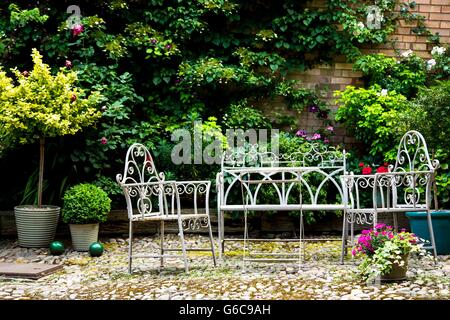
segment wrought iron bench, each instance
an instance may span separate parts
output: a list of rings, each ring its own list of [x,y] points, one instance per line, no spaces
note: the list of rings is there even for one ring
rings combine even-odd
[[[249,239],[247,233],[247,211],[299,211],[300,239],[289,239],[301,243],[303,235],[303,211],[328,211],[345,210],[344,190],[340,176],[345,173],[346,161],[346,150],[340,151],[333,147],[326,147],[317,143],[310,143],[309,149],[289,154],[277,154],[270,152],[258,152],[258,145],[253,145],[247,150],[241,149],[225,152],[222,157],[221,170],[216,177],[218,216],[219,246],[219,256],[223,257],[225,241],[235,240],[229,238],[225,240],[224,212],[244,212],[245,226],[244,239],[244,262],[245,260],[245,241],[257,240],[259,239]],[[267,193],[274,195],[268,203]],[[326,189],[328,197],[322,194]],[[297,260],[297,259],[283,259],[281,260]],[[250,258],[246,260],[259,260]]]
[[[341,263],[347,254],[347,248],[354,245],[354,223],[377,225],[381,214],[392,214],[393,218],[394,228],[397,229],[397,213],[413,211],[426,211],[431,245],[424,247],[432,250],[436,257],[435,243],[430,211],[432,198],[432,184],[435,172],[439,166],[439,160],[431,160],[424,137],[418,131],[409,131],[402,138],[398,146],[396,161],[394,165],[389,165],[388,172],[364,175],[360,174],[347,173],[341,177],[345,186],[344,195],[344,202],[349,204],[344,210]]]
[[[156,170],[153,159],[149,151],[144,145],[135,143],[129,148],[126,155],[124,172],[115,177],[121,187],[125,196],[129,221],[129,249],[128,254],[129,274],[132,270],[132,259],[137,258],[159,258],[161,267],[163,267],[165,258],[183,258],[185,270],[188,273],[187,251],[211,251],[214,265],[216,265],[209,210],[210,181],[166,181],[163,173]],[[132,245],[133,231],[133,222],[154,221],[160,223],[160,254],[156,255],[141,254],[133,255]],[[208,228],[211,245],[211,249],[197,248],[187,248],[185,243],[184,230],[195,230],[202,227]],[[177,222],[181,244],[181,248],[164,248],[164,224],[167,220]],[[187,196],[192,198],[193,213],[185,213],[181,206],[181,196]],[[182,251],[182,255],[170,255],[165,253],[172,251]],[[204,200],[204,208],[200,209],[200,200]]]

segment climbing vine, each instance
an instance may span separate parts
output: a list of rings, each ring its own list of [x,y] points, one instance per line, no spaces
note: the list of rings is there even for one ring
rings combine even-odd
[[[70,166],[78,174],[71,179],[94,180],[101,185],[113,186],[112,177],[118,172],[123,151],[130,142],[139,141],[153,148],[159,159],[167,159],[171,149],[170,133],[177,128],[190,126],[197,120],[216,119],[218,127],[235,126],[238,122],[240,109],[236,106],[244,103],[246,108],[257,109],[260,101],[282,96],[290,109],[313,112],[328,125],[328,109],[316,93],[289,79],[290,70],[305,70],[318,64],[331,62],[336,55],[343,55],[352,62],[361,54],[360,47],[387,42],[400,18],[417,23],[417,33],[426,33],[421,16],[411,13],[416,3],[409,2],[396,11],[399,0],[358,1],[354,0],[326,0],[323,6],[313,7],[310,2],[291,0],[284,1],[268,0],[141,0],[78,1],[82,16],[78,25],[70,25],[66,23],[69,16],[65,2],[45,0],[34,3],[17,0],[0,3],[0,63],[4,70],[16,67],[22,71],[30,67],[29,55],[32,48],[36,47],[55,70],[65,65],[80,73],[80,82],[86,91],[97,90],[106,98],[100,111],[104,114],[99,125],[82,133],[74,140],[66,139],[66,150],[60,150],[71,162]],[[182,178],[202,174],[197,169],[183,170],[164,161],[163,169]],[[375,3],[379,9],[381,28],[371,28],[366,20],[369,10]],[[245,109],[255,122],[268,127],[267,120],[264,115]],[[22,196],[18,185],[10,199]],[[283,122],[276,118],[270,126],[282,126]]]

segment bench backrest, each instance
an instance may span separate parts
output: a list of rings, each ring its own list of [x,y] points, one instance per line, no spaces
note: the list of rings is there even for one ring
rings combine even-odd
[[[246,149],[242,148],[225,152],[222,158],[221,169],[222,179],[219,189],[220,204],[223,206],[235,204],[242,204],[241,180],[244,173],[237,171],[249,168],[261,167],[274,168],[271,173],[253,173],[243,177],[247,180],[265,180],[265,182],[252,185],[245,183],[245,194],[250,204],[267,204],[281,205],[293,203],[297,203],[301,187],[302,203],[313,204],[327,204],[330,198],[326,198],[325,193],[334,194],[334,202],[338,198],[338,202],[343,203],[343,190],[339,175],[344,174],[346,166],[346,153],[335,148],[311,142],[305,150],[288,154],[276,154],[272,152],[258,152],[258,145],[252,145]],[[311,167],[308,172],[299,174],[298,170],[289,171],[289,167]],[[274,180],[292,180],[292,182],[279,182]],[[282,173],[277,173],[277,168],[284,168]],[[270,203],[267,203],[268,198],[272,198]],[[275,181],[270,184],[266,181]]]

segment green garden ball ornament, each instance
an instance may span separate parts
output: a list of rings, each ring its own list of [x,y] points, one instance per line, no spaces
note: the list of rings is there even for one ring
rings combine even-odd
[[[51,243],[49,249],[51,254],[54,255],[61,255],[65,250],[63,243],[59,241],[55,241]]]
[[[92,257],[97,257],[101,256],[104,250],[104,249],[103,245],[99,242],[95,242],[91,244],[89,248],[89,252]]]

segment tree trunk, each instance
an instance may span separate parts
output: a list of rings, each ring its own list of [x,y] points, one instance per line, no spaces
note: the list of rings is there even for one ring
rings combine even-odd
[[[41,208],[42,206],[43,183],[44,167],[44,163],[45,143],[45,137],[40,137],[39,139],[40,149],[39,168],[38,189],[38,207]]]

